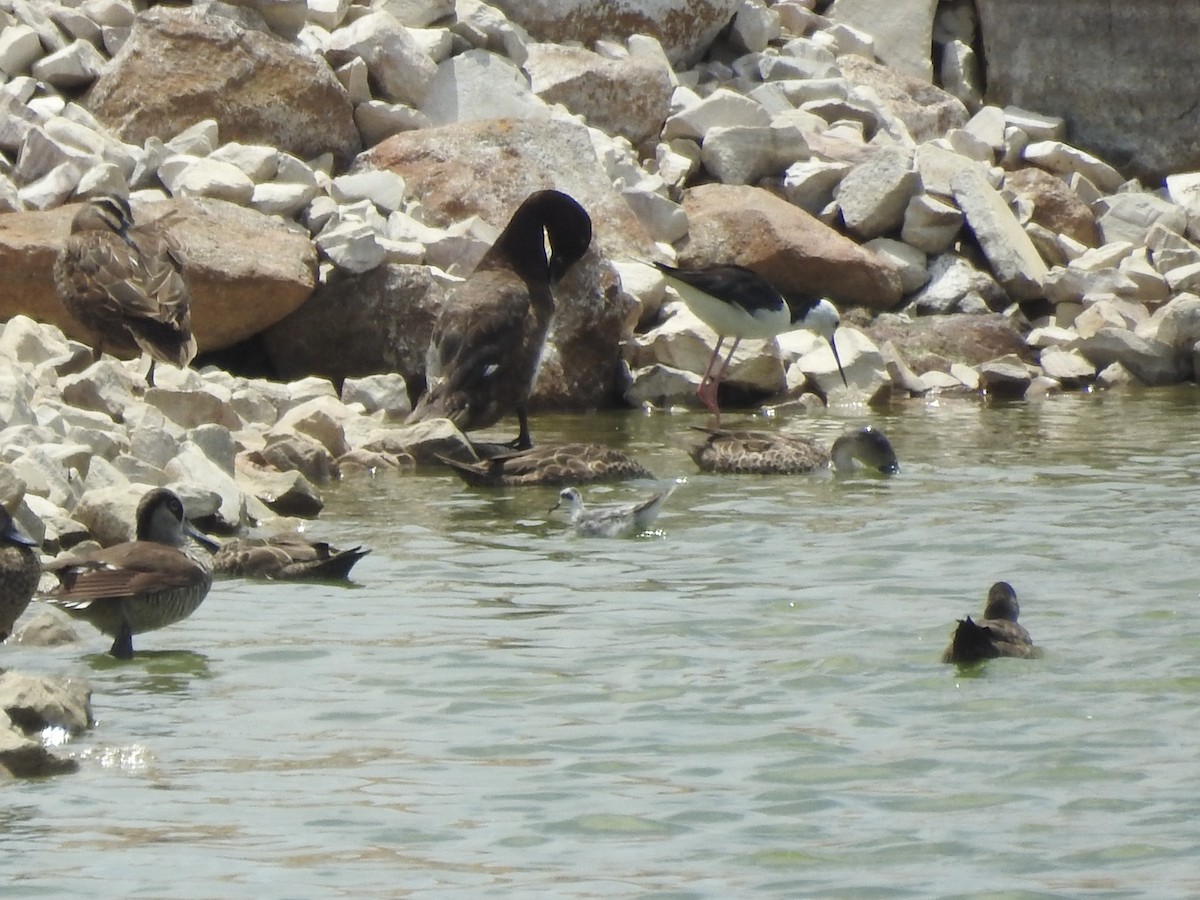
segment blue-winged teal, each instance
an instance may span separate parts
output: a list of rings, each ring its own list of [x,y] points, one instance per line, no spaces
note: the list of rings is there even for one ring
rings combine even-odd
[[[678,481],[672,483],[645,500],[629,505],[612,505],[595,509],[586,509],[578,488],[568,486],[560,492],[558,502],[551,508],[550,513],[564,505],[568,508],[569,521],[576,534],[585,537],[622,537],[641,533],[649,527],[657,517],[663,504],[678,486]]]
[[[87,200],[73,218],[70,234],[56,259],[53,273],[57,292],[66,310],[91,333],[95,358],[105,350],[130,357],[145,352],[152,358],[146,380],[152,385],[155,360],[186,367],[198,350],[191,331],[189,290],[183,277],[180,253],[160,221],[135,227],[129,203],[121,196],[105,194]]]
[[[769,339],[787,331],[804,328],[828,340],[844,384],[847,380],[837,351],[834,335],[840,323],[839,313],[829,300],[821,298],[786,298],[764,278],[748,268],[737,265],[719,265],[693,270],[680,269],[661,263],[654,264],[693,313],[717,333],[718,339],[696,395],[714,414],[719,416],[718,386],[742,338]],[[733,342],[723,363],[718,365],[721,346],[727,337],[733,337]]]
[[[1027,630],[1018,623],[1019,607],[1014,589],[1006,582],[995,582],[989,591],[983,617],[977,622],[968,617],[960,621],[942,657],[943,663],[970,664],[997,657],[1035,658],[1041,655],[1040,649],[1035,646]]]
[[[501,454],[476,462],[463,462],[441,457],[468,485],[487,487],[533,485],[557,486],[654,477],[646,467],[620,450],[599,444],[578,442],[554,445],[540,445],[526,450]]]
[[[224,542],[214,555],[212,563],[214,572],[218,574],[277,580],[347,580],[353,565],[370,551],[361,547],[339,550],[322,541],[313,541],[297,533],[285,532],[263,537],[237,538]]]
[[[759,431],[733,431],[696,427],[709,436],[704,442],[693,447],[689,452],[698,467],[703,471],[726,474],[802,474],[832,465],[835,470],[844,472],[854,469],[858,463],[885,474],[895,474],[900,468],[890,441],[882,432],[869,425],[846,432],[837,438],[829,450],[811,438],[783,435]]]
[[[524,201],[469,278],[448,297],[433,330],[427,363],[428,389],[407,421],[446,417],[464,432],[489,426],[515,411],[521,428],[512,449],[531,447],[526,406],[555,306],[551,288],[589,248],[592,232],[590,217],[578,202],[557,190],[535,192]],[[552,248],[549,260],[546,254],[546,239]]]
[[[37,587],[41,572],[41,566],[37,550],[37,543],[22,531],[12,518],[7,509],[0,505],[0,642],[8,638],[15,622],[25,610]]]
[[[212,575],[208,560],[188,544],[189,536],[214,552],[218,546],[190,525],[179,497],[169,489],[159,488],[149,491],[138,504],[136,540],[55,561],[46,568],[58,576],[60,583],[43,598],[73,616],[87,621],[104,633],[115,637],[110,653],[119,659],[133,657],[132,635],[169,626],[190,616],[199,607],[211,587]]]

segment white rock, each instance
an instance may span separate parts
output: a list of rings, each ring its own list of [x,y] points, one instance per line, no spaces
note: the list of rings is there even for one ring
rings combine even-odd
[[[760,52],[766,49],[770,42],[780,36],[781,26],[778,13],[762,4],[748,0],[744,0],[733,19],[730,37],[738,45],[751,52]]]
[[[932,68],[930,60],[934,14],[937,7],[937,0],[919,0],[915,2],[897,3],[892,0],[837,0],[827,13],[832,21],[845,23],[868,32],[875,37],[876,52],[880,61],[892,69],[926,82],[932,82]]]
[[[1104,191],[1114,194],[1125,180],[1116,169],[1094,156],[1055,139],[1030,143],[1024,150],[1024,160],[1063,177],[1075,173],[1083,175]]]
[[[224,528],[241,529],[252,520],[262,520],[270,515],[269,510],[259,501],[248,498],[233,478],[208,458],[198,446],[186,440],[180,447],[177,455],[166,464],[164,473],[175,482],[181,482],[216,494],[221,498],[215,516]]]
[[[1048,325],[1032,329],[1026,337],[1025,341],[1028,346],[1035,349],[1044,349],[1052,347],[1063,347],[1071,344],[1078,339],[1078,334],[1070,329],[1055,325]]]
[[[319,191],[316,186],[293,183],[270,182],[255,185],[249,203],[251,207],[266,215],[277,215],[289,219],[294,218],[315,198]]]
[[[272,147],[261,145],[249,145],[231,141],[215,149],[207,158],[211,161],[226,163],[240,170],[255,183],[262,183],[275,179],[278,168],[279,151]]]
[[[920,187],[920,179],[912,167],[912,158],[903,151],[887,149],[879,151],[864,162],[853,167],[840,182],[835,196],[847,229],[862,238],[875,237],[898,228],[902,223],[907,206]]]
[[[1192,293],[1183,293],[1173,299],[1154,315],[1157,326],[1154,336],[1159,341],[1177,350],[1190,353],[1200,339],[1200,297]]]
[[[997,280],[1014,300],[1031,299],[1041,296],[1043,282],[1047,274],[1047,267],[1002,196],[991,185],[982,173],[965,169],[953,178],[952,184],[955,200],[963,211],[966,221],[979,242]]]
[[[835,336],[838,352],[848,385],[852,390],[873,393],[881,384],[889,383],[891,379],[883,357],[878,348],[864,333],[850,326],[841,326]],[[818,340],[813,349],[795,362],[796,367],[827,396],[845,389],[832,349],[827,341]]]
[[[712,127],[705,134],[701,151],[701,159],[705,168],[723,184],[751,184],[777,169],[774,163],[774,135],[770,126],[735,126],[731,127]]]
[[[865,31],[842,22],[837,22],[828,26],[821,34],[832,40],[832,50],[836,57],[849,54],[860,56],[873,61],[877,58],[875,37]]]
[[[254,182],[241,170],[228,163],[202,158],[193,161],[168,180],[164,178],[164,184],[173,196],[215,198],[243,205],[250,201],[254,191]]]
[[[484,50],[470,50],[438,65],[421,105],[421,110],[434,125],[494,118],[544,118],[549,116],[549,108],[531,89],[524,73],[510,61]]]
[[[405,417],[413,409],[408,394],[407,386],[402,376],[396,373],[370,375],[360,378],[347,378],[342,383],[341,400],[345,404],[361,403],[367,415],[381,410],[387,418],[396,419]]]
[[[214,151],[218,144],[218,123],[212,119],[205,119],[189,127],[164,143],[166,147],[171,153],[201,157],[206,156]]]
[[[660,142],[655,149],[656,171],[668,186],[680,188],[686,183],[687,179],[697,171],[700,165],[700,148],[696,142],[688,139],[678,139],[668,142]]]
[[[36,365],[63,355],[68,352],[68,343],[61,331],[54,327],[42,324],[24,315],[17,314],[2,326],[0,333],[0,356],[14,363]],[[8,419],[4,419],[6,424],[11,424]]]
[[[368,146],[372,146],[394,134],[431,127],[432,123],[429,117],[422,112],[402,104],[396,104],[375,100],[356,105],[354,112],[355,123],[363,137],[364,143]]]
[[[912,198],[905,210],[901,238],[907,244],[931,255],[941,254],[951,246],[961,230],[964,219],[959,207],[928,194],[921,194]]]
[[[327,55],[336,68],[356,56],[363,59],[381,93],[381,99],[413,105],[421,105],[439,68],[402,25],[391,15],[385,12],[372,12],[331,33]]]
[[[96,157],[88,151],[79,149],[54,138],[42,127],[34,127],[27,132],[21,145],[16,165],[11,172],[17,183],[28,183],[42,177],[60,165],[69,164],[75,167],[80,174],[96,161]]]
[[[1098,213],[1097,224],[1105,242],[1126,241],[1139,245],[1146,243],[1151,227],[1157,224],[1181,235],[1189,225],[1186,211],[1171,201],[1146,193],[1126,193],[1114,194],[1103,199],[1095,205],[1094,210]]]
[[[689,106],[668,118],[663,127],[662,138],[669,141],[678,138],[702,139],[707,131],[712,127],[755,126],[768,126],[771,120],[766,110],[756,102],[725,88],[718,88],[705,98]]]
[[[43,210],[62,205],[74,192],[81,177],[81,164],[77,161],[63,162],[35,181],[18,188],[18,200],[24,208]]]
[[[331,182],[329,192],[332,197],[340,203],[350,203],[361,200],[369,200],[382,210],[390,213],[402,208],[404,203],[406,187],[403,177],[389,170],[377,169],[335,177]]]
[[[310,22],[314,22],[328,31],[334,31],[344,20],[350,7],[350,0],[307,0],[307,17]]]
[[[624,395],[625,401],[635,407],[650,405],[665,407],[676,405],[693,405],[697,404],[696,393],[700,383],[702,375],[660,364],[656,364],[631,371],[631,383]]]
[[[83,40],[76,40],[63,49],[42,58],[31,66],[31,72],[33,76],[63,90],[76,90],[92,83],[101,72],[107,60],[91,43]]]
[[[102,26],[117,27],[127,27],[132,26],[137,12],[131,0],[84,0],[80,5],[80,10],[93,21]]]
[[[976,110],[982,105],[983,81],[980,64],[972,45],[961,41],[955,40],[944,45],[939,72],[942,87],[958,99],[970,110]]]
[[[356,57],[337,69],[335,73],[340,82],[346,90],[352,104],[363,103],[372,100],[369,82],[369,71],[367,65],[361,58]]]
[[[44,52],[36,30],[26,25],[14,24],[0,29],[0,71],[10,77],[28,73],[32,64],[42,58]]]
[[[1188,221],[1186,233],[1193,240],[1200,240],[1200,172],[1169,174],[1165,179],[1166,192],[1171,200],[1185,211]]]
[[[783,185],[784,194],[790,202],[817,216],[833,199],[838,185],[852,167],[850,163],[838,161],[825,161],[815,158],[794,163],[785,170]]]
[[[640,185],[635,185],[622,191],[622,196],[656,242],[671,244],[685,237],[688,231],[688,216],[681,206],[659,192]]]
[[[348,271],[360,273],[372,270],[383,263],[387,252],[380,243],[378,233],[363,221],[347,220],[321,230],[315,239],[316,246],[336,265]]]
[[[863,247],[889,260],[894,266],[899,274],[903,292],[905,296],[923,287],[929,280],[926,254],[918,248],[890,238],[877,238],[862,244]]]
[[[203,386],[180,390],[156,386],[147,390],[144,396],[145,403],[161,412],[166,419],[184,429],[194,428],[203,424],[217,424],[232,430],[240,428],[243,424],[230,407],[231,391],[209,383]]]
[[[1010,105],[1003,108],[1006,124],[1019,129],[1032,141],[1060,141],[1066,136],[1066,121],[1061,117],[1043,115]]]

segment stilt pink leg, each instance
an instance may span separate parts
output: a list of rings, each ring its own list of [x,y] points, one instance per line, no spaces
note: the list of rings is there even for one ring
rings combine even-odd
[[[717,412],[716,403],[716,393],[714,377],[714,365],[719,361],[719,354],[724,338],[720,336],[709,360],[697,391],[697,396],[706,407],[715,413]]]

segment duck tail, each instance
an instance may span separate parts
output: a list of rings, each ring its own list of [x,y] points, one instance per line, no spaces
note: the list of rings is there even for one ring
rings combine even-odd
[[[959,622],[950,644],[943,657],[944,662],[960,664],[970,664],[997,656],[992,634],[988,628],[975,622],[969,616]]]

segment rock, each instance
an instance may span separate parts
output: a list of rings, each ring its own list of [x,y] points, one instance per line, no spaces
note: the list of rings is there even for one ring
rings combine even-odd
[[[1093,247],[1101,242],[1094,211],[1079,196],[1069,189],[1063,179],[1039,168],[1025,167],[1005,174],[1005,187],[1009,189],[1021,200],[1028,202],[1032,210],[1031,220],[1059,234],[1064,234],[1088,247]]]
[[[1187,236],[1193,240],[1200,240],[1200,172],[1182,172],[1166,176],[1164,181],[1167,194],[1172,202],[1176,204],[1184,210],[1188,218]]]
[[[887,260],[893,265],[900,277],[902,290],[905,295],[910,294],[924,286],[928,281],[930,276],[927,270],[927,258],[925,253],[905,243],[888,238],[877,238],[862,245],[864,248]]]
[[[306,401],[282,413],[279,419],[268,433],[268,437],[296,432],[312,438],[322,445],[335,458],[349,451],[350,447],[346,440],[343,423],[351,414],[337,397],[325,396]]]
[[[25,675],[11,670],[0,673],[0,704],[14,725],[27,732],[39,732],[49,727],[60,728],[73,735],[78,735],[93,725],[90,685],[80,679]]]
[[[412,406],[403,376],[397,373],[371,375],[359,378],[347,378],[343,380],[341,391],[341,401],[347,405],[361,403],[366,413],[383,412],[386,419],[403,419],[411,412]]]
[[[874,396],[881,386],[890,382],[885,360],[878,348],[866,334],[850,326],[839,327],[835,338],[849,388],[852,392]],[[829,343],[819,338],[811,343],[812,349],[795,361],[794,368],[804,374],[808,383],[816,386],[820,394],[828,397],[847,391]]]
[[[1156,313],[1157,327],[1155,335],[1158,341],[1165,344],[1177,351],[1190,353],[1200,338],[1200,297],[1190,293],[1183,293],[1174,298]]]
[[[415,468],[416,461],[410,454],[404,453],[398,455],[379,451],[371,451],[359,448],[352,450],[337,460],[337,466],[343,477],[359,474],[368,474],[372,475],[382,472],[393,471],[397,472],[401,471],[410,472]]]
[[[1042,351],[1039,357],[1039,364],[1046,375],[1065,385],[1076,386],[1093,381],[1096,376],[1096,368],[1082,353],[1072,349],[1068,350],[1058,346],[1051,346]]]
[[[219,498],[217,506],[211,516],[213,526],[224,533],[246,527],[250,522],[265,519],[269,514],[267,508],[258,501],[252,503],[236,482],[232,474],[225,471],[205,455],[199,446],[189,441],[183,441],[176,456],[165,465],[164,471],[174,487],[176,483],[188,484],[194,489],[198,488]],[[188,506],[187,498],[181,495],[190,516],[198,514]]]
[[[1014,300],[1034,299],[1042,295],[1042,285],[1048,270],[1034,246],[1001,196],[982,175],[970,170],[964,170],[954,177],[952,184],[955,198],[989,262],[997,280]]]
[[[1102,190],[1108,193],[1115,193],[1124,181],[1120,173],[1114,168],[1093,155],[1061,142],[1053,140],[1033,142],[1024,148],[1023,157],[1027,162],[1064,177],[1075,174],[1084,176]]]
[[[316,439],[305,434],[283,431],[266,435],[264,445],[260,448],[243,452],[239,458],[244,457],[247,465],[282,472],[297,471],[314,484],[329,483],[336,475],[335,459],[326,447]]]
[[[734,261],[754,269],[785,293],[827,296],[836,303],[863,305],[875,309],[888,309],[900,301],[902,293],[899,275],[890,264],[863,249],[799,209],[761,188],[710,184],[687,189],[682,203],[690,222],[689,238],[681,249],[681,266],[694,267]]]
[[[904,152],[888,149],[874,154],[870,159],[852,168],[842,180],[836,192],[836,197],[846,228],[855,235],[864,239],[874,238],[899,228],[903,221],[906,208],[920,188],[920,180],[913,169],[911,156]]]
[[[1079,352],[1098,368],[1104,368],[1118,362],[1143,383],[1150,386],[1175,384],[1193,376],[1193,371],[1190,356],[1179,352],[1166,344],[1140,337],[1131,331],[1115,327],[1103,327],[1091,336],[1082,339],[1078,345]]]
[[[547,103],[561,103],[572,112],[584,116],[590,124],[608,134],[624,137],[636,146],[658,136],[667,116],[672,90],[673,74],[670,69],[645,56],[630,56],[619,59],[610,59],[582,48],[536,43],[530,45],[522,67],[528,76],[533,93]]]
[[[218,199],[241,205],[248,204],[253,194],[255,185],[252,179],[234,165],[209,158],[171,157],[159,171],[164,185],[173,197],[193,197]],[[176,167],[169,165],[176,159],[184,163]]]
[[[631,35],[646,34],[657,38],[673,65],[690,65],[705,53],[719,32],[727,26],[741,5],[741,0],[645,0],[636,4],[597,4],[590,0],[494,0],[493,5],[503,11],[506,16],[540,41],[563,44],[576,42],[589,47],[601,40],[623,41]]]
[[[237,482],[246,492],[254,496],[277,515],[304,518],[316,518],[324,506],[319,491],[300,471],[279,471],[273,468],[256,466],[247,456],[243,455],[238,458],[236,469]]]
[[[419,109],[434,126],[497,118],[546,118],[551,113],[545,103],[531,91],[527,78],[516,65],[500,56],[481,50],[471,50],[453,57],[440,64]]]
[[[663,408],[679,405],[695,404],[696,393],[701,381],[701,375],[659,364],[632,371],[631,383],[624,393],[625,401],[636,408],[647,404]]]
[[[11,24],[0,30],[0,71],[10,77],[28,73],[32,64],[43,56],[43,49],[37,33],[33,28],[22,24]]]
[[[78,633],[61,613],[45,610],[24,618],[18,623],[18,629],[10,639],[14,643],[34,647],[54,647],[78,643],[80,639]],[[70,549],[63,545],[58,550]]]
[[[92,538],[105,547],[135,539],[137,505],[152,485],[142,484],[132,484],[127,486],[101,488],[85,492],[79,499],[72,512],[72,516],[87,528]]]
[[[880,103],[884,111],[902,122],[913,140],[919,143],[941,136],[952,128],[961,127],[969,120],[969,114],[962,102],[945,91],[929,84],[927,80],[908,77],[884,66],[854,55],[838,58],[837,66],[858,91],[868,89],[873,93],[872,101]]]
[[[931,44],[936,0],[921,0],[915,3],[898,4],[889,0],[837,0],[826,13],[833,22],[849,25],[868,33],[874,38],[875,53],[881,63],[900,73],[925,82],[932,82],[932,69],[929,52]]]
[[[0,769],[13,778],[38,778],[78,770],[78,762],[73,759],[57,757],[47,750],[41,740],[28,737],[7,719],[0,716]]]
[[[670,116],[664,124],[661,136],[663,140],[669,141],[681,138],[702,139],[711,128],[718,127],[727,128],[739,126],[768,127],[771,123],[771,117],[759,103],[729,89],[718,88],[706,97],[698,100]]]
[[[1184,232],[1188,223],[1187,213],[1171,201],[1146,193],[1120,193],[1104,198],[1098,205],[1101,211],[1097,223],[1104,243],[1126,241],[1139,245],[1146,243],[1151,228],[1157,225],[1180,234]]]
[[[430,419],[410,425],[376,429],[368,433],[359,444],[358,450],[392,455],[401,458],[407,456],[416,460],[419,465],[442,466],[440,457],[471,460],[476,458],[470,442],[448,419]]]
[[[1033,377],[1028,366],[1018,356],[1010,355],[985,362],[979,366],[980,389],[992,396],[1003,398],[1019,398],[1024,397],[1031,384]]]
[[[361,274],[334,272],[300,309],[263,333],[264,343],[274,369],[287,379],[310,373],[339,380],[395,371],[409,384],[423,390],[426,355],[433,326],[447,292],[443,281],[434,277],[428,267],[387,264]]]
[[[403,26],[389,13],[380,11],[367,14],[331,34],[326,54],[331,65],[340,66],[354,58],[361,58],[366,64],[382,100],[416,106],[423,102],[437,72],[437,66]]]
[[[135,376],[122,364],[110,358],[103,358],[82,373],[65,377],[61,382],[61,393],[65,402],[80,408],[101,411],[116,421],[122,419],[126,409],[135,403]]]
[[[880,316],[865,329],[866,333],[878,346],[890,342],[917,374],[921,375],[935,369],[946,372],[954,362],[975,366],[1012,353],[1026,359],[1030,352],[1010,319],[998,314],[951,314],[942,316],[917,318],[907,321],[898,316]]]
[[[836,188],[852,167],[848,162],[829,162],[813,159],[794,163],[787,168],[784,174],[783,191],[789,201],[812,215],[817,216],[833,201]]]
[[[267,25],[272,31],[286,38],[294,38],[302,29],[308,17],[308,9],[305,0],[224,0],[224,2],[254,10],[260,14]]]
[[[929,255],[938,255],[949,249],[959,234],[964,220],[962,212],[955,206],[928,194],[920,194],[912,198],[905,209],[901,237],[905,243]]]
[[[214,119],[225,140],[269,145],[308,160],[328,151],[347,162],[361,146],[347,94],[326,64],[269,33],[248,28],[225,16],[209,14],[206,9],[178,9],[158,6],[138,16],[128,40],[85,96],[85,107],[124,141],[141,145],[152,135],[165,141],[200,119]]]

